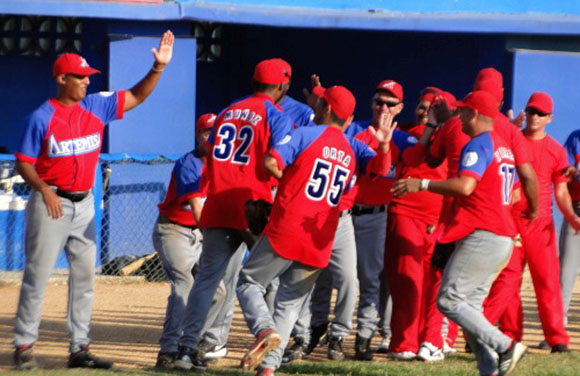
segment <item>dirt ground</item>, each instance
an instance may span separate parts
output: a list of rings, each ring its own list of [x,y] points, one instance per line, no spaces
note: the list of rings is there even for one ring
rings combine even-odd
[[[157,343],[161,330],[169,287],[169,283],[151,283],[127,280],[122,281],[100,278],[97,283],[91,333],[93,341],[91,347],[93,352],[101,357],[115,361],[117,368],[149,368],[154,365],[158,348]],[[40,330],[40,338],[35,347],[35,353],[39,362],[46,368],[60,368],[65,366],[68,354],[68,340],[65,327],[66,314],[67,286],[65,280],[57,279],[47,288]],[[12,363],[12,332],[20,287],[16,285],[0,287],[0,370],[10,368]],[[525,313],[525,330],[524,343],[535,347],[543,337],[541,332],[531,280],[527,277],[524,281],[522,296]],[[237,306],[228,346],[230,351],[226,359],[219,362],[221,366],[238,365],[243,353],[252,340],[238,306]],[[575,351],[580,351],[580,279],[576,284],[568,319],[568,330],[571,337],[570,348]],[[350,335],[345,345],[347,357],[353,357],[354,335]],[[325,350],[318,348],[312,358],[325,360]],[[464,343],[460,335],[455,349],[463,351]],[[532,349],[533,352],[547,352],[547,350]],[[379,360],[385,356],[377,356]]]

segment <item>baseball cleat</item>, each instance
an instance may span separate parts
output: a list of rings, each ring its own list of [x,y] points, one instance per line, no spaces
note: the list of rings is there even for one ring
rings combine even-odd
[[[411,361],[416,359],[416,354],[410,351],[403,351],[401,352],[389,352],[387,355],[388,358],[397,361]]]
[[[38,364],[36,362],[33,352],[32,345],[22,346],[16,348],[13,355],[13,360],[15,369],[20,370],[30,370],[38,368]]]
[[[518,342],[513,341],[511,347],[506,351],[500,354],[499,355],[498,365],[499,371],[499,376],[505,376],[511,374],[515,368],[517,364],[524,356],[528,350],[527,346],[524,345]]]
[[[246,353],[243,357],[241,363],[242,370],[253,370],[260,365],[265,355],[280,346],[282,342],[280,335],[273,329],[267,329],[260,332],[251,348]]]
[[[88,346],[82,346],[80,351],[76,352],[70,354],[68,364],[68,368],[80,368],[103,369],[109,369],[113,367],[113,362],[108,361],[100,359],[88,351]]]
[[[425,342],[421,344],[421,345],[417,354],[417,359],[420,360],[429,362],[440,361],[444,360],[445,356],[442,349],[435,346],[429,342]]]

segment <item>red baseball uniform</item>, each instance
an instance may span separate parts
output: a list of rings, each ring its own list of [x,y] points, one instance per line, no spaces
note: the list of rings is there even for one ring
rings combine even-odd
[[[552,214],[552,185],[568,181],[563,172],[568,165],[568,160],[565,149],[548,134],[542,140],[534,140],[524,137],[524,141],[534,160],[532,164],[538,177],[539,191],[538,201],[539,207],[539,216],[531,225],[525,216],[527,205],[525,197],[514,205],[513,214],[518,231],[522,238],[522,247],[515,247],[509,263],[496,280],[484,305],[484,314],[493,324],[503,315],[507,315],[504,324],[512,323],[509,328],[502,328],[508,336],[520,341],[523,335],[523,316],[519,294],[523,270],[527,261],[532,278],[537,299],[540,319],[546,340],[551,347],[557,344],[568,344],[569,339],[564,326],[564,317],[559,274],[560,268],[556,240],[556,234]]]
[[[270,147],[282,141],[292,131],[292,122],[289,117],[277,109],[268,95],[261,93],[255,94],[232,104],[221,113],[216,120],[209,142],[211,146],[208,161],[208,179],[209,183],[208,194],[200,221],[200,226],[208,228],[229,228],[242,230],[248,227],[244,211],[245,202],[251,199],[255,200],[262,199],[272,203],[272,179],[263,166],[263,161],[267,151]]]

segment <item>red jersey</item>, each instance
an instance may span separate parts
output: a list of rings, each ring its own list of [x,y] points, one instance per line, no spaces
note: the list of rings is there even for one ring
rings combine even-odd
[[[564,146],[567,152],[568,156],[568,161],[571,166],[575,166],[580,172],[580,130],[576,130],[570,134],[566,141]],[[580,201],[580,184],[579,175],[575,178],[571,179],[568,186],[571,197],[573,201]]]
[[[534,158],[527,146],[526,142],[521,130],[512,123],[510,121],[506,116],[501,113],[500,112],[494,121],[494,131],[505,140],[508,145],[513,152],[515,159],[516,166],[532,162]]]
[[[277,159],[279,167],[285,171],[280,182],[268,224],[264,232],[268,238],[275,252],[284,258],[319,268],[326,267],[329,261],[341,209],[339,205],[343,192],[357,169],[363,172],[367,170],[380,174],[386,174],[389,166],[389,154],[383,153],[377,154],[365,145],[356,140],[349,140],[339,129],[322,125],[315,127],[303,127],[293,131],[289,141],[275,146],[269,153]]]
[[[438,224],[443,202],[443,196],[438,194],[427,191],[423,191],[413,195],[406,195],[402,197],[393,199],[389,207],[390,212],[418,219],[430,224]],[[446,180],[448,176],[447,160],[433,170],[424,162],[416,166],[411,166],[402,161],[399,165],[399,179],[410,177],[415,178],[423,178],[435,180]],[[408,130],[409,133],[419,140],[425,129],[425,125],[418,125]]]
[[[534,140],[524,136],[524,141],[533,158],[532,165],[537,176],[539,189],[538,196],[539,217],[552,217],[552,207],[553,185],[563,182],[569,181],[563,174],[564,170],[569,166],[566,151],[559,143],[547,134],[542,140]],[[514,205],[514,211],[521,212],[526,211],[528,206],[526,197],[523,194],[521,200]]]
[[[434,137],[433,142],[430,147],[430,154],[437,159],[447,159],[448,177],[452,178],[456,177],[459,169],[459,162],[462,149],[470,140],[469,136],[462,132],[462,124],[459,117],[452,117],[441,127]]]
[[[289,117],[277,109],[268,95],[261,93],[257,93],[234,103],[220,113],[215,122],[209,142],[210,146],[210,154],[208,158],[207,175],[209,183],[208,194],[200,220],[200,226],[210,228],[229,228],[242,230],[248,227],[244,209],[245,201],[263,199],[272,203],[272,179],[263,166],[263,161],[269,148],[282,141],[292,129],[292,122]]]
[[[461,153],[459,176],[469,176],[477,180],[477,185],[471,195],[457,197],[453,209],[452,219],[445,228],[440,241],[442,243],[452,242],[463,238],[476,230],[485,230],[499,235],[512,237],[516,235],[516,229],[511,214],[511,205],[513,186],[516,177],[514,156],[507,143],[495,131],[483,133],[469,141]]]
[[[192,209],[188,202],[191,198],[198,197],[205,197],[207,194],[207,179],[203,178],[205,167],[202,161],[193,150],[178,159],[173,169],[170,182],[166,196],[164,201],[158,205],[159,210],[161,214],[172,221],[185,226],[193,226],[197,225],[193,215]]]
[[[94,183],[95,173],[102,144],[104,126],[113,120],[122,118],[124,114],[125,91],[117,92],[104,92],[88,95],[78,103],[70,106],[66,106],[55,99],[51,99],[45,102],[27,118],[23,134],[15,155],[16,159],[34,165],[39,177],[48,184],[67,191],[86,191],[91,189]]]

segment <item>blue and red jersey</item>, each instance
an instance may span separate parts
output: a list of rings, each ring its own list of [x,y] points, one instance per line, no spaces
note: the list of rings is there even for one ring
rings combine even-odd
[[[390,143],[391,167],[389,173],[385,176],[367,174],[357,177],[356,194],[355,202],[358,204],[372,206],[389,204],[393,196],[391,189],[394,182],[398,176],[399,163],[411,152],[416,151],[410,149],[422,149],[423,145],[418,145],[415,137],[405,132],[395,129]],[[365,126],[363,122],[359,122],[354,126],[362,130],[353,137],[367,145],[375,151],[378,147],[378,142],[368,129],[370,122]]]
[[[538,217],[552,217],[552,208],[553,186],[563,182],[568,182],[568,178],[563,174],[565,169],[569,166],[566,151],[560,144],[549,135],[545,135],[543,139],[535,140],[524,136],[524,143],[532,158],[533,158],[532,165],[537,176],[538,184]],[[527,198],[523,194],[521,198],[514,206],[514,211],[519,214],[528,210]]]
[[[507,144],[513,152],[515,160],[515,164],[518,166],[527,163],[533,162],[534,158],[530,150],[527,146],[526,139],[521,130],[512,123],[505,115],[500,112],[494,121],[494,130]]]
[[[294,99],[288,96],[284,96],[286,97],[279,103],[279,107],[292,119],[295,128],[307,126],[317,126],[313,121],[314,116],[314,112],[309,106]]]
[[[67,106],[54,99],[47,100],[27,118],[25,127],[15,155],[16,159],[34,165],[39,177],[48,184],[67,191],[86,191],[91,189],[94,183],[95,173],[102,144],[104,126],[113,120],[122,118],[124,114],[125,91],[117,92],[104,92],[88,95],[77,104]]]
[[[506,142],[495,131],[483,133],[471,139],[462,150],[458,175],[471,177],[478,181],[474,191],[468,196],[460,196],[456,198],[452,216],[443,233],[440,242],[445,243],[452,242],[463,238],[476,230],[485,230],[501,236],[513,237],[517,233],[511,214],[513,185],[516,179],[515,160],[513,153]]]
[[[200,221],[200,226],[210,228],[229,228],[242,230],[248,228],[244,206],[247,200],[255,200],[262,199],[272,203],[273,179],[263,166],[263,162],[268,149],[283,140],[292,130],[292,122],[288,116],[277,109],[269,96],[262,93],[257,93],[234,103],[220,113],[216,121],[209,139],[210,151],[208,159],[207,174],[209,183],[208,194]]]
[[[436,225],[439,221],[444,197],[438,194],[427,191],[423,191],[413,195],[407,195],[397,198],[393,198],[388,210],[390,212],[421,220],[426,223]],[[412,178],[424,178],[434,180],[446,180],[448,176],[447,160],[435,168],[430,168],[425,161],[417,165],[409,165],[402,160],[398,167],[399,171],[398,176],[399,179]],[[409,129],[407,132],[416,138],[420,138],[425,130],[426,125],[418,125]]]
[[[284,258],[319,268],[326,267],[329,261],[340,212],[341,197],[357,168],[363,174],[371,171],[380,174],[386,174],[389,168],[390,158],[388,153],[376,153],[367,146],[356,140],[349,140],[339,129],[322,125],[315,127],[307,127],[299,128],[292,132],[289,140],[276,145],[268,152],[277,160],[279,168],[285,170],[279,186],[268,224],[264,232],[276,253]]]
[[[580,172],[580,130],[576,130],[571,133],[567,139],[564,145],[568,155],[568,161],[571,166],[575,166]],[[575,178],[571,179],[569,185],[568,185],[571,197],[573,201],[580,201],[580,175]]]
[[[159,210],[161,214],[172,221],[185,226],[193,226],[197,225],[193,215],[192,208],[188,201],[193,198],[198,197],[205,197],[207,194],[207,180],[203,175],[205,168],[203,162],[194,151],[190,151],[180,158],[176,163],[172,171],[171,178],[167,193],[164,201],[158,205]]]

